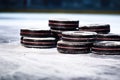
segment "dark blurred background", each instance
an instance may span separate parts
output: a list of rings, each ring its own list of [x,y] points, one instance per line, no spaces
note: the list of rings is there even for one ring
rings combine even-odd
[[[113,13],[117,12],[115,13],[120,13],[120,0],[0,0],[0,10],[1,12],[6,11],[15,11],[15,12],[17,11],[24,12],[28,11],[33,12],[35,11],[40,12],[45,12],[43,11],[48,12],[83,12],[81,11],[86,12],[106,12],[110,13],[109,12]]]

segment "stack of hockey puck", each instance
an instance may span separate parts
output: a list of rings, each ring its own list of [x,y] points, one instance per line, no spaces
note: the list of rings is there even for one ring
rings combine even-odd
[[[111,55],[120,54],[120,35],[111,33],[107,34],[98,34],[96,39],[96,43],[94,43],[92,48],[92,52],[98,54],[102,54]]]
[[[87,25],[81,26],[79,27],[79,31],[90,31],[100,33],[102,34],[106,34],[110,32],[110,25],[108,24],[89,24]]]
[[[102,41],[94,43],[93,47],[92,48],[92,52],[96,54],[100,54],[109,55],[120,55],[120,41]]]
[[[21,40],[21,44],[26,47],[31,48],[51,48],[56,47],[56,40],[52,34],[50,30],[46,30],[34,29],[22,29],[20,30]]]
[[[65,31],[67,32],[63,32],[62,35],[62,40],[60,41],[58,41],[57,45],[57,49],[60,53],[73,54],[79,54],[90,53],[91,50],[90,50],[94,41],[95,41],[95,38],[97,33],[96,32],[92,32],[80,31]]]
[[[79,31],[90,31],[98,33],[96,36],[96,39],[92,47],[91,46],[91,51],[96,54],[100,54],[111,55],[120,54],[120,41],[119,43],[120,39],[120,35],[112,33],[108,33],[110,32],[110,25],[108,24],[92,24],[88,25],[82,26],[79,27]]]
[[[49,20],[49,25],[51,29],[51,32],[55,35],[58,40],[62,38],[60,37],[63,35],[61,35],[63,31],[76,31],[79,27],[79,21],[77,20],[73,20],[59,19],[51,19],[53,20]]]

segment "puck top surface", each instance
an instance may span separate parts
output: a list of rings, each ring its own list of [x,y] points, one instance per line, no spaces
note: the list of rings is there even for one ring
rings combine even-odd
[[[86,36],[89,35],[87,36],[92,35],[97,35],[97,33],[95,32],[81,31],[66,31],[61,33],[64,35],[71,35],[75,36],[73,35],[78,36]]]
[[[75,19],[70,20],[72,19],[60,18],[52,18],[54,19],[49,19],[49,21],[60,21],[67,22],[71,21],[69,22],[75,22],[73,21],[77,22],[80,20],[73,20]]]
[[[25,31],[23,30],[32,31],[51,31],[47,29],[42,30],[44,29],[36,28],[23,28],[20,30]]]
[[[102,36],[106,37],[109,36],[107,37],[112,36],[116,36],[120,37],[120,34],[110,33],[106,34],[98,34],[98,36]]]
[[[60,40],[60,41],[57,42],[57,44],[61,44],[70,45],[84,45],[93,44],[90,42],[69,42]]]
[[[57,40],[55,38],[51,37],[43,38],[39,38],[27,37],[23,37],[23,39],[27,39],[34,40]]]
[[[97,42],[93,44],[96,46],[120,46],[120,42],[118,41],[100,41],[102,42]]]
[[[108,24],[86,24],[88,25],[83,25],[79,27],[87,27],[85,28],[89,27],[87,28],[94,27],[94,28],[101,27],[106,27],[104,26],[109,27],[111,26]]]

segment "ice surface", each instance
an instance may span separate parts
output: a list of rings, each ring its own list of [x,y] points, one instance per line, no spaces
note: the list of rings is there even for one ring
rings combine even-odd
[[[24,47],[20,45],[20,37],[19,33],[21,28],[26,28],[24,27],[33,28],[49,29],[49,27],[45,27],[48,25],[48,20],[54,18],[70,18],[75,20],[80,20],[80,25],[83,24],[103,23],[107,24],[107,23],[111,25],[111,32],[120,34],[119,29],[120,24],[119,23],[120,19],[120,15],[105,15],[85,14],[49,14],[43,13],[39,14],[35,13],[0,13],[0,80],[119,80],[120,78],[120,56],[114,55],[108,56],[103,55],[87,54],[69,55],[71,54],[62,54],[58,53],[56,48],[48,49],[40,49],[24,48]]]

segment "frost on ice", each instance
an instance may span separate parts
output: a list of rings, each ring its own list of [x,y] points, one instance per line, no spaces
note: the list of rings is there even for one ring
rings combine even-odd
[[[118,29],[120,25],[119,23],[120,19],[120,15],[102,15],[82,14],[42,14],[44,13],[39,14],[15,13],[14,14],[8,13],[1,13],[0,17],[3,17],[0,20],[0,80],[119,80],[120,78],[120,56],[114,55],[108,56],[103,55],[87,54],[69,55],[71,54],[62,54],[58,53],[56,48],[48,49],[37,49],[25,48],[19,44],[20,40],[19,29],[27,27],[32,28],[36,27],[43,28],[49,29],[49,27],[45,27],[48,25],[48,19],[49,19],[54,16],[56,19],[59,15],[59,17],[64,18],[70,18],[70,17],[77,20],[80,20],[80,24],[84,24],[103,23],[110,23],[111,27],[111,32],[114,33],[119,33],[119,29]],[[3,19],[3,18],[5,18],[7,19]]]

